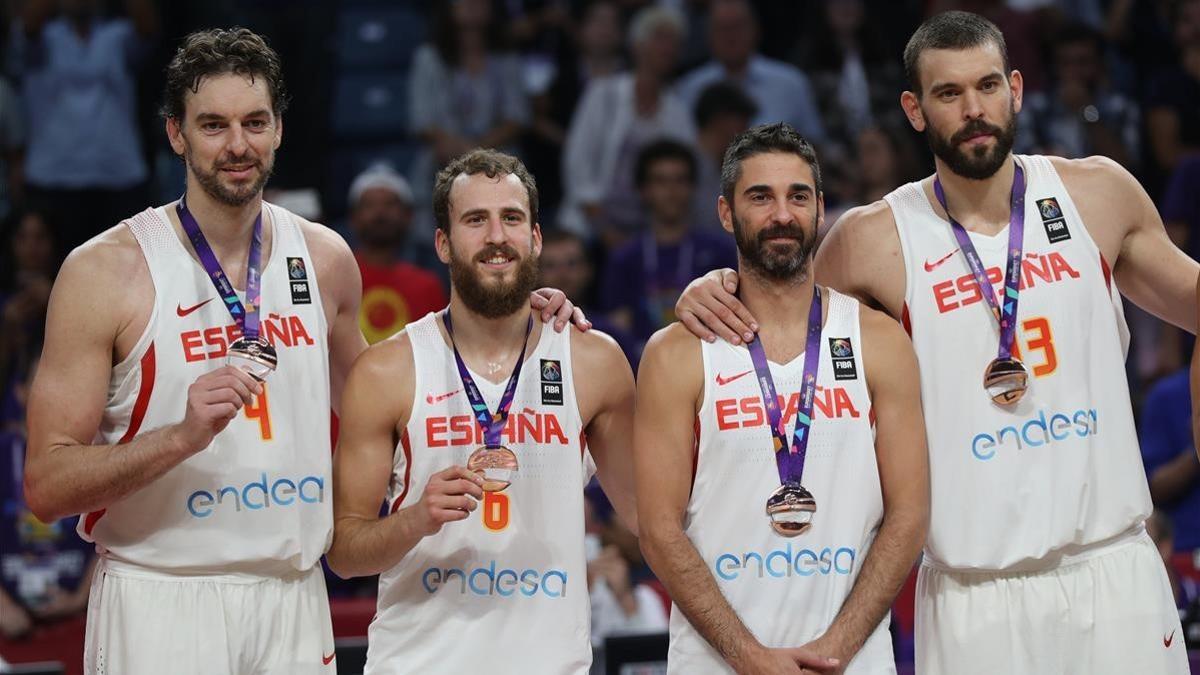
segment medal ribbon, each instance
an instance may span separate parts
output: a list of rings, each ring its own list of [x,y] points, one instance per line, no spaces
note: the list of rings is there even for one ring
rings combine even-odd
[[[515,394],[526,351],[529,336],[532,330],[533,320],[530,315],[520,354],[501,397],[497,410],[494,414],[490,412],[486,403],[478,389],[455,344],[449,306],[443,317],[446,329],[451,341],[458,371],[476,419],[484,433],[486,447],[499,447],[503,429],[506,423]]]
[[[259,334],[260,272],[262,237],[262,215],[261,210],[254,221],[248,259],[245,289],[246,300],[245,307],[239,299],[233,286],[201,230],[199,225],[186,206],[185,198],[181,198],[177,205],[177,212],[184,230],[200,260],[232,317],[246,339],[255,340]]]
[[[986,270],[965,228],[950,215],[940,178],[935,177],[934,192],[940,204],[945,211],[955,237],[980,290],[999,322],[1000,332],[998,355],[1000,359],[1010,359],[1015,333],[1019,294],[1019,286],[1023,253],[1023,239],[1025,208],[1025,183],[1024,172],[1020,164],[1016,162],[1010,200],[1010,210],[1008,256],[1004,285],[1004,299],[1002,308],[998,303],[994,290],[987,276]]]
[[[820,340],[822,325],[822,301],[820,287],[814,286],[813,297],[810,305],[799,406],[796,417],[796,423],[790,446],[788,442],[785,423],[765,352],[759,338],[747,343],[760,387],[767,416],[773,435],[775,456],[781,483],[800,483],[803,472],[811,426],[817,373],[819,368]]]

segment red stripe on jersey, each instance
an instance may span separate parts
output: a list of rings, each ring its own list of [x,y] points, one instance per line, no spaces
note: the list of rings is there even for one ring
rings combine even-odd
[[[156,368],[155,353],[155,347],[152,341],[140,362],[141,377],[139,391],[132,411],[128,428],[117,444],[123,444],[132,440],[137,434],[144,419],[152,392],[154,384]],[[97,523],[106,512],[106,508],[87,513],[84,523],[84,532],[89,535]]]
[[[693,463],[691,474],[691,485],[689,489],[689,495],[693,487],[698,468],[698,457],[700,440],[701,428],[700,416],[697,414],[695,419],[694,428],[694,442],[692,459]]]
[[[405,469],[402,492],[392,505],[390,512],[394,513],[398,510],[409,490],[410,486],[412,459],[412,452],[407,429],[401,434],[401,444],[405,459]]]
[[[1100,255],[1100,260],[1105,281],[1110,296],[1112,291],[1111,284],[1111,269],[1102,252]]]
[[[330,413],[331,419],[330,427],[331,441],[331,454],[336,450],[339,433],[339,427],[340,421],[336,412],[331,409]]]
[[[868,410],[868,419],[870,424],[872,428],[874,427],[876,422],[876,418],[873,406]]]
[[[580,446],[580,457],[582,461],[582,459],[586,450],[587,443],[586,440],[586,431],[581,429],[579,438]]]
[[[911,339],[912,334],[911,319],[909,309],[906,301],[903,305],[901,319],[903,327]]]

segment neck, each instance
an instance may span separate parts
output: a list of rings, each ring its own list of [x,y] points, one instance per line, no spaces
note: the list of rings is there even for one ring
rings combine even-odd
[[[811,273],[812,264],[811,257],[806,272],[788,280],[778,280],[767,278],[739,260],[739,298],[753,316],[758,317],[759,333],[768,349],[768,355],[772,354],[771,345],[784,343],[790,336],[805,335],[813,290],[815,282]]]
[[[510,369],[523,344],[530,313],[529,308],[524,308],[510,315],[498,318],[487,318],[471,310],[452,287],[449,307],[452,317],[455,345],[466,361],[483,360],[490,362],[510,361],[504,365]]]
[[[242,206],[231,206],[215,200],[196,184],[189,180],[187,193],[186,204],[214,251],[219,253],[224,249],[236,250],[247,247],[251,238],[254,222],[262,209],[262,198],[261,193]],[[264,244],[267,235],[264,227]]]
[[[653,219],[651,223],[651,231],[655,241],[660,244],[674,244],[679,242],[685,237],[688,228],[686,220],[669,221],[667,220]]]
[[[939,158],[936,162],[938,177],[941,181],[945,195],[947,207],[954,218],[968,230],[994,234],[1008,224],[1011,208],[1011,192],[1015,169],[1014,161],[1010,155],[1000,169],[989,178],[982,180],[972,180],[953,173]]]

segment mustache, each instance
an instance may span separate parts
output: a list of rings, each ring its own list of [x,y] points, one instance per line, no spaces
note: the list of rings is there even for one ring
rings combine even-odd
[[[769,227],[759,232],[758,237],[759,242],[763,242],[768,239],[777,238],[790,238],[799,241],[803,241],[805,236],[803,230],[797,225],[776,224]]]
[[[233,157],[222,160],[215,164],[214,168],[219,170],[234,166],[243,166],[248,165],[257,168],[261,168],[261,161],[256,157],[251,155],[247,155],[242,157]]]
[[[959,131],[952,136],[951,143],[955,145],[959,144],[974,136],[981,134],[987,134],[997,138],[1002,130],[998,127],[987,123],[980,119],[976,119],[969,122]]]
[[[522,258],[517,250],[511,246],[506,244],[488,244],[473,258],[474,262],[482,262],[492,257],[497,254],[501,254],[511,259],[518,260]]]

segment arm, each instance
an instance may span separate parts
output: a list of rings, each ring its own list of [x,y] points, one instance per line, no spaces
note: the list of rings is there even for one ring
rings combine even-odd
[[[683,523],[690,496],[694,424],[704,388],[699,342],[680,325],[673,325],[655,334],[647,344],[639,369],[634,430],[638,514],[642,549],[650,566],[665,585],[676,605],[706,640],[731,665],[743,672],[799,672],[796,664],[799,660],[817,667],[830,667],[830,662],[797,650],[769,650],[761,645],[741,621],[718,588],[703,559],[685,533]]]
[[[1113,273],[1121,292],[1141,308],[1168,322],[1194,334],[1197,329],[1196,281],[1200,266],[1171,242],[1155,205],[1138,181],[1123,168],[1108,158],[1093,157],[1082,160],[1053,160],[1064,177],[1092,237],[1113,267]]]
[[[855,655],[888,611],[915,562],[927,534],[930,506],[928,459],[916,357],[912,345],[900,325],[886,315],[863,308],[862,313],[864,367],[876,417],[876,454],[884,505],[883,521],[848,597],[827,632],[818,641],[821,653],[831,653],[846,662]]]
[[[150,274],[130,235],[126,246],[114,241],[97,241],[76,250],[63,265],[51,295],[42,357],[31,393],[28,412],[29,441],[24,480],[25,497],[32,513],[46,523],[68,515],[102,509],[138,490],[206,447],[262,386],[237,368],[223,367],[199,377],[188,389],[188,403],[183,422],[138,435],[125,444],[90,445],[99,427],[107,393],[115,340],[122,323],[120,314],[134,315],[140,310],[125,307],[141,299],[143,310],[153,300],[144,298]],[[113,289],[118,288],[127,290],[114,299]]]
[[[431,477],[418,502],[381,518],[378,514],[392,474],[393,456],[398,439],[397,431],[407,424],[414,395],[413,352],[404,332],[369,348],[357,361],[349,376],[344,393],[345,413],[341,421],[339,444],[334,460],[334,538],[326,559],[331,569],[342,578],[378,574],[396,565],[423,537],[437,533],[445,522],[467,519],[481,497],[480,478],[463,467],[452,467]]]
[[[323,305],[329,326],[330,372],[330,401],[335,413],[342,414],[341,397],[347,376],[354,362],[367,346],[359,325],[359,310],[362,294],[361,274],[349,247],[339,234],[324,226],[303,221],[303,226],[321,287]]]
[[[1192,419],[1193,447],[1200,458],[1200,339],[1194,343],[1190,375],[1190,389],[1192,405]],[[1200,302],[1200,275],[1198,275],[1196,288],[1197,292],[1197,301]]]
[[[622,351],[611,337],[596,331],[585,333],[572,331],[572,366],[580,411],[584,421],[587,445],[596,463],[598,476],[605,493],[626,527],[636,535],[638,531],[635,501],[634,472],[632,453],[635,384],[632,371]]]

